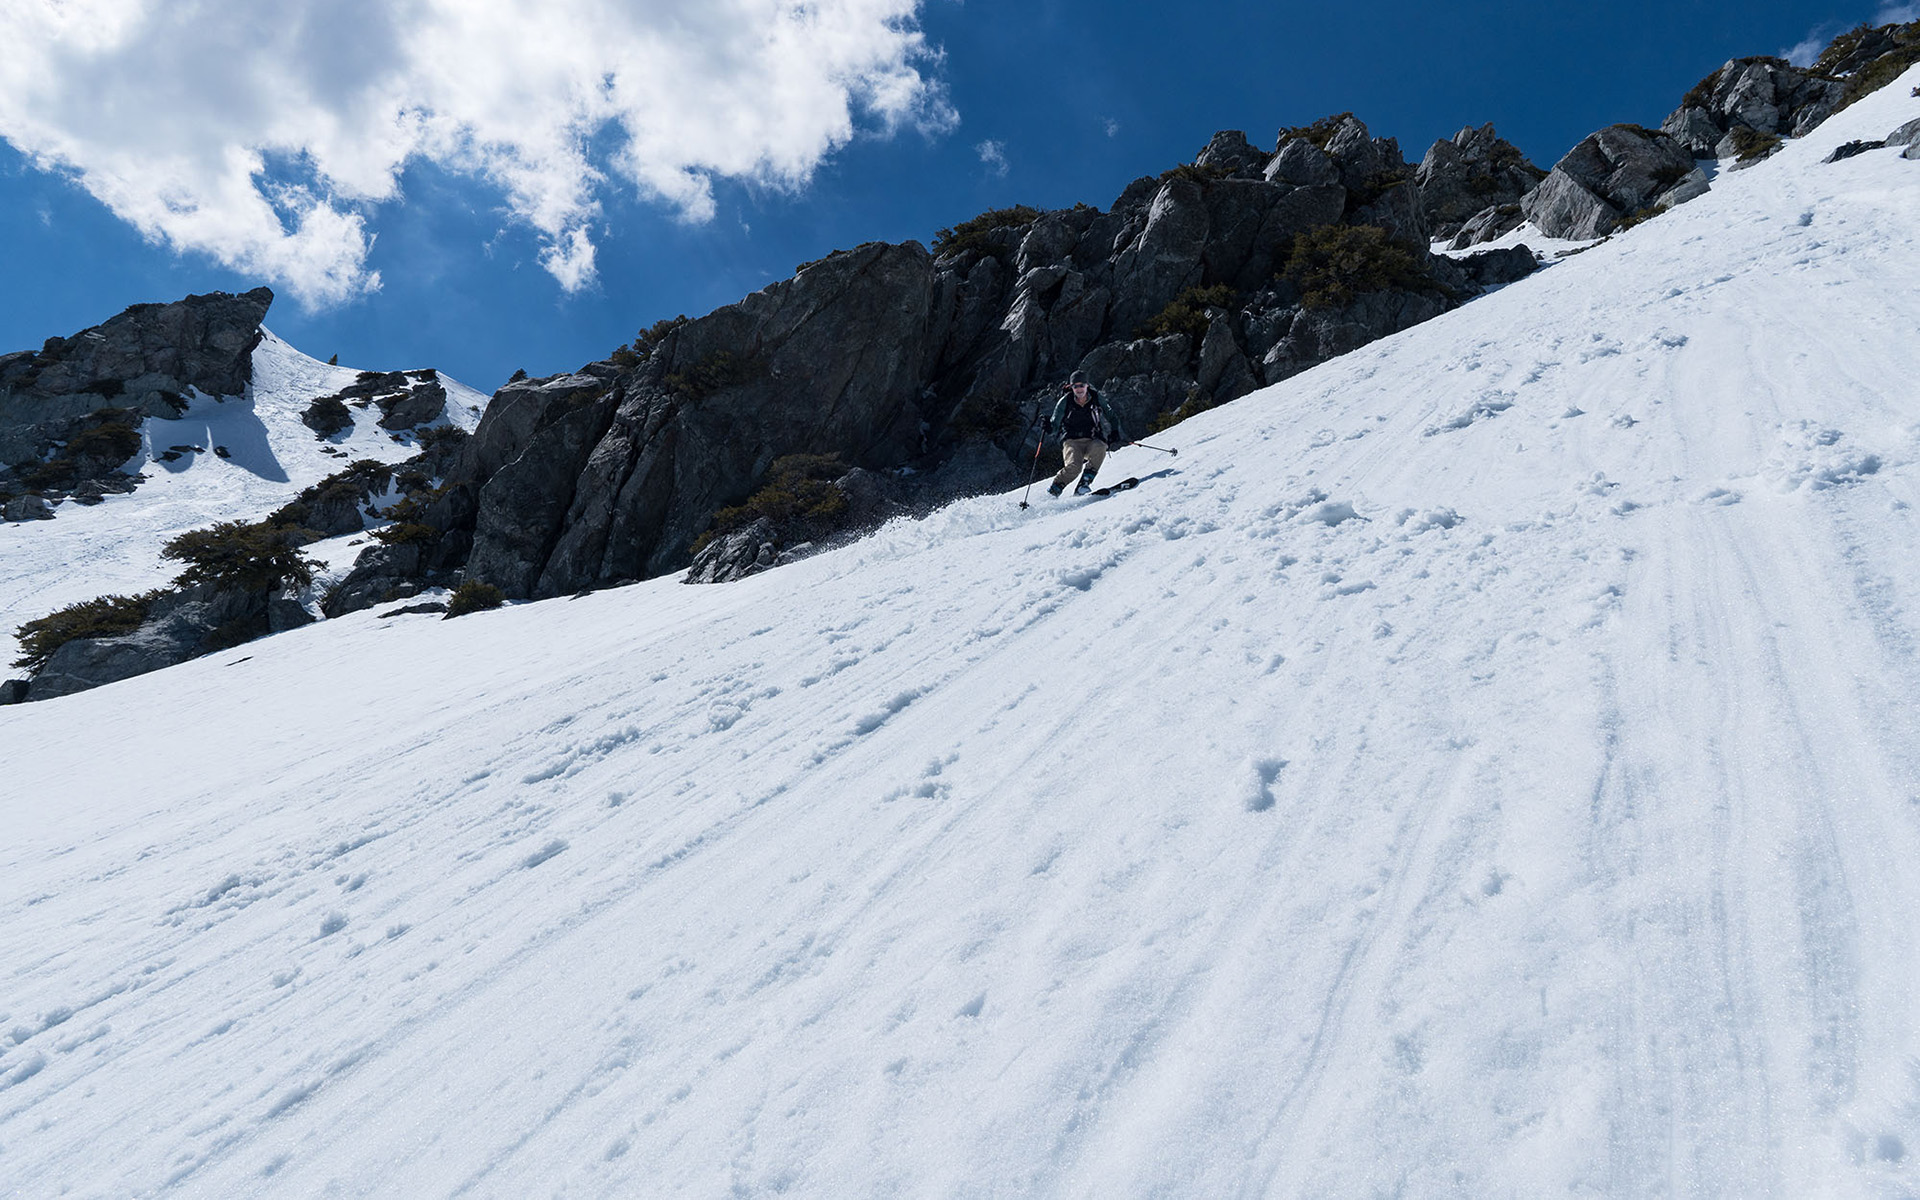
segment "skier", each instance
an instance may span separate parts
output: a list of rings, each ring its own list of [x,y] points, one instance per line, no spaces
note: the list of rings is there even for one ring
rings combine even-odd
[[[1105,407],[1096,389],[1089,386],[1085,372],[1076,369],[1052,416],[1043,421],[1043,438],[1059,428],[1064,464],[1048,488],[1050,496],[1059,497],[1067,484],[1080,475],[1074,494],[1084,495],[1088,493],[1109,449],[1127,444],[1118,423]]]

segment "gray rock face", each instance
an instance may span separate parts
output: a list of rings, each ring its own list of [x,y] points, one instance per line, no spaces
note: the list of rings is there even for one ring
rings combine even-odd
[[[1902,158],[1908,160],[1920,160],[1920,141],[1907,146],[1902,154]]]
[[[1887,135],[1883,142],[1887,146],[1911,146],[1920,143],[1920,118],[1906,123]]]
[[[1793,66],[1781,59],[1764,57],[1731,60],[1695,87],[1661,127],[1696,158],[1728,158],[1730,134],[1741,128],[1784,137],[1803,135],[1831,115],[1844,96],[1845,84]]]
[[[1530,162],[1520,150],[1497,135],[1491,123],[1477,128],[1464,128],[1449,141],[1436,141],[1423,159],[1414,177],[1422,210],[1434,238],[1455,239],[1469,222],[1480,220],[1489,210],[1513,210],[1548,174]],[[1498,224],[1489,220],[1478,227],[1481,232]],[[1490,240],[1508,231],[1503,229],[1478,240]],[[1478,244],[1471,240],[1455,246]]]
[[[1616,229],[1627,217],[1658,211],[1706,191],[1706,175],[1693,165],[1692,156],[1670,136],[1634,126],[1616,125],[1590,135],[1558,162],[1546,180],[1521,203],[1526,215],[1546,236],[1580,240],[1602,237]]]
[[[846,494],[855,523],[987,488],[1019,485],[1033,461],[1032,422],[1072,368],[1088,370],[1129,433],[1144,433],[1156,415],[1196,400],[1224,401],[1437,312],[1472,291],[1470,271],[1429,260],[1420,196],[1398,146],[1347,116],[1285,140],[1270,157],[1230,130],[1214,137],[1193,166],[1129,184],[1108,213],[1081,206],[958,239],[936,259],[919,246],[870,244],[811,263],[793,278],[664,334],[634,364],[592,363],[575,375],[515,382],[496,394],[442,496],[420,518],[444,533],[412,569],[439,583],[455,568],[518,599],[556,596],[688,567],[693,581],[722,581],[765,568],[764,545],[777,563],[837,535],[749,527],[709,540],[696,562],[689,548],[720,508],[745,502],[784,455],[835,456],[871,483],[884,504]],[[1367,296],[1347,310],[1302,315],[1295,287],[1279,278],[1299,234],[1342,222],[1377,225],[1451,286]],[[329,614],[394,594],[411,570],[384,547],[370,552],[328,601]]]
[[[29,698],[30,688],[30,681],[23,679],[0,681],[0,705],[23,703]]]
[[[74,639],[57,649],[33,679],[28,697],[32,702],[68,695],[178,664],[225,646],[235,645],[270,631],[267,595],[219,591],[203,587],[165,595],[155,602],[140,629],[118,637]]]
[[[0,463],[19,465],[42,454],[52,442],[65,440],[77,422],[106,407],[131,410],[134,419],[175,416],[191,388],[216,397],[242,395],[251,379],[251,352],[261,339],[260,324],[272,302],[273,292],[263,287],[241,295],[218,293],[190,296],[174,303],[135,305],[108,321],[67,338],[51,338],[40,351],[10,354],[0,359]]]

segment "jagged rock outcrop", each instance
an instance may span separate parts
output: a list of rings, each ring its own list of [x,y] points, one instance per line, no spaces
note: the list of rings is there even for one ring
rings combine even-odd
[[[1546,180],[1521,203],[1527,218],[1547,236],[1570,239],[1588,239],[1606,236],[1630,218],[1643,218],[1706,192],[1706,174],[1694,165],[1692,155],[1670,135],[1630,125],[1614,125],[1587,137],[1556,164]]]
[[[1421,206],[1433,237],[1450,240],[1452,249],[1461,249],[1503,236],[1524,222],[1519,203],[1547,176],[1516,147],[1499,137],[1491,124],[1463,129],[1450,140],[1435,141],[1414,175]]]
[[[216,397],[242,395],[251,379],[252,351],[262,337],[260,326],[274,296],[265,286],[241,295],[211,292],[171,303],[134,305],[109,321],[66,338],[49,338],[40,350],[0,355],[0,499],[25,494],[96,499],[108,492],[131,490],[135,482],[117,470],[139,450],[138,424],[147,417],[176,418],[192,389]]]
[[[1111,209],[999,210],[944,233],[933,254],[917,244],[869,244],[804,265],[793,277],[697,320],[661,325],[611,359],[556,378],[518,380],[497,393],[442,495],[417,516],[442,537],[414,554],[373,549],[326,601],[329,614],[369,605],[457,569],[516,598],[557,596],[693,566],[692,579],[733,579],[832,540],[806,524],[748,522],[709,538],[696,562],[690,548],[720,510],[752,497],[784,456],[836,456],[883,499],[867,511],[849,495],[852,526],[977,490],[1017,485],[1032,464],[1032,420],[1071,369],[1087,369],[1130,431],[1143,437],[1160,414],[1218,404],[1444,310],[1482,286],[1477,273],[1428,255],[1426,214],[1398,145],[1347,114],[1283,136],[1270,154],[1232,130],[1215,135],[1191,164],[1128,185]],[[1375,231],[1339,301],[1310,300],[1286,277],[1302,237],[1337,225]],[[1381,254],[1398,255],[1391,270],[1374,270]]]
[[[1731,60],[1694,87],[1660,127],[1698,159],[1745,159],[1757,156],[1755,149],[1775,143],[1752,137],[1736,137],[1738,130],[1779,137],[1800,136],[1826,119],[1840,105],[1846,86],[1839,80],[1820,76],[1773,56]]]

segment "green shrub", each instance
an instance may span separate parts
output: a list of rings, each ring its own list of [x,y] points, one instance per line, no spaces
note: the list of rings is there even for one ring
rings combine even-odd
[[[229,521],[179,535],[162,548],[162,557],[188,564],[174,582],[181,587],[211,584],[220,589],[265,592],[290,582],[303,587],[311,583],[315,563],[298,548],[315,537],[310,531],[264,521],[257,523]]]
[[[15,633],[24,654],[12,664],[33,672],[39,671],[60,647],[76,639],[113,637],[133,632],[144,622],[153,601],[163,594],[159,590],[133,596],[110,595],[79,603],[21,625]]]
[[[391,524],[372,530],[370,536],[383,544],[391,546],[408,545],[430,546],[438,542],[441,535],[439,530],[431,526],[411,521],[396,521]]]
[[[1295,127],[1284,127],[1280,130],[1277,142],[1277,148],[1292,140],[1305,140],[1324,152],[1342,123],[1354,115],[1349,111],[1325,117],[1308,125]]]
[[[1730,134],[1735,152],[1737,162],[1746,162],[1766,157],[1782,145],[1783,139],[1777,134],[1756,130],[1746,126],[1738,126]]]
[[[501,607],[507,601],[504,592],[495,585],[476,580],[468,580],[461,583],[453,592],[448,603],[446,619]]]
[[[65,452],[67,456],[77,459],[89,459],[111,464],[121,464],[141,451],[142,439],[138,430],[129,425],[115,421],[107,421],[83,430],[69,440]]]
[[[660,320],[638,333],[634,342],[635,348],[648,349],[659,344],[673,330],[689,323],[689,318],[683,314]]]
[[[524,368],[517,368],[510,377],[508,383],[520,382],[528,378],[528,375]]]
[[[1189,388],[1185,402],[1177,409],[1164,411],[1156,415],[1151,422],[1149,428],[1150,435],[1159,433],[1187,419],[1216,406],[1211,397],[1202,393],[1197,385]]]
[[[1228,308],[1236,301],[1237,294],[1230,285],[1220,284],[1209,287],[1187,288],[1158,314],[1144,323],[1135,334],[1139,338],[1154,338],[1176,333],[1187,335],[1197,345],[1204,337],[1210,321],[1206,310]]]
[[[642,359],[641,354],[635,352],[629,344],[622,344],[611,353],[610,360],[614,365],[624,370],[629,370],[640,363]]]
[[[1182,164],[1162,173],[1157,180],[1163,184],[1171,180],[1178,179],[1194,183],[1204,187],[1216,181],[1227,178],[1232,174],[1228,167],[1212,164],[1203,165],[1195,164]]]
[[[847,465],[836,455],[799,455],[783,456],[773,462],[759,489],[742,504],[717,511],[708,530],[697,539],[691,548],[696,554],[713,540],[764,517],[780,524],[808,526],[825,533],[847,509],[846,496],[831,482],[847,473]]]
[[[313,429],[318,437],[327,438],[353,425],[351,412],[345,402],[337,396],[323,396],[313,400],[302,415],[302,423]]]
[[[741,358],[727,350],[719,350],[704,356],[684,371],[669,373],[664,381],[669,388],[691,399],[702,399],[728,387],[744,384],[758,377],[760,370],[753,362]]]
[[[60,457],[41,463],[33,464],[21,472],[21,478],[29,491],[41,493],[51,490],[65,490],[71,488],[78,480],[78,465],[70,458]]]
[[[1438,290],[1409,250],[1393,242],[1384,229],[1369,225],[1325,225],[1297,237],[1282,275],[1301,291],[1303,305],[1316,308],[1345,308],[1361,295],[1385,290],[1430,291]]]
[[[1024,228],[1034,223],[1042,214],[1037,210],[1023,204],[1007,208],[990,210],[955,226],[937,231],[932,248],[935,257],[975,252],[999,255],[1005,252],[989,240],[989,235],[1002,228]]]

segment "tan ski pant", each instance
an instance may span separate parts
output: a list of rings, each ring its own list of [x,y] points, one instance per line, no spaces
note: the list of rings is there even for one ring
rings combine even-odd
[[[1083,466],[1089,478],[1098,473],[1109,448],[1104,441],[1094,438],[1064,440],[1062,444],[1064,465],[1054,479],[1056,485],[1064,487],[1081,473]]]

